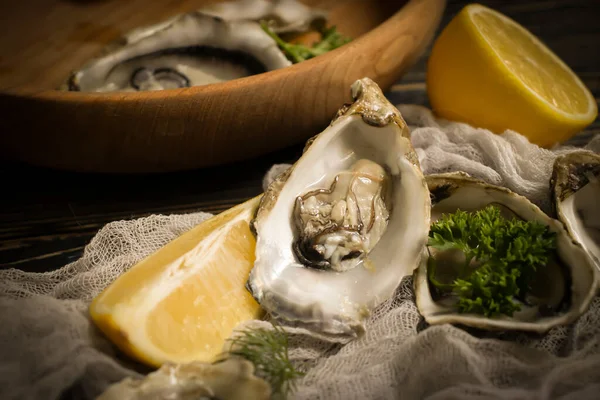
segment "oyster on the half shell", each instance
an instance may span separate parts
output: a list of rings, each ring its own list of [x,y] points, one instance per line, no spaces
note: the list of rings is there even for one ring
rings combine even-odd
[[[551,180],[552,196],[555,211],[559,220],[563,222],[570,233],[589,253],[600,270],[600,155],[589,151],[576,151],[558,157],[555,161]]]
[[[537,221],[549,227],[550,231],[556,233],[557,247],[555,256],[551,258],[545,268],[539,268],[532,279],[529,292],[519,311],[510,316],[504,315],[489,318],[482,315],[458,312],[452,298],[445,298],[436,293],[435,287],[429,282],[428,271],[428,261],[431,256],[436,257],[441,256],[437,262],[436,275],[444,277],[444,267],[451,266],[453,261],[450,255],[447,260],[445,254],[436,254],[427,246],[414,278],[416,301],[419,312],[430,325],[450,323],[492,330],[511,330],[530,331],[542,333],[557,325],[567,324],[575,320],[586,310],[595,294],[597,286],[595,269],[592,261],[583,248],[575,241],[560,222],[548,216],[526,198],[502,187],[491,185],[462,173],[428,175],[426,179],[432,200],[431,221],[436,221],[443,214],[452,213],[459,209],[466,212],[470,212],[482,209],[492,204],[501,210],[501,215],[506,218],[519,218],[526,221]]]
[[[266,400],[271,398],[271,389],[268,383],[254,375],[254,366],[250,361],[237,357],[232,357],[220,362],[212,364],[197,362],[185,364],[165,364],[159,369],[140,379],[126,378],[108,387],[96,400],[138,400],[161,399],[194,400],[207,399],[247,400],[245,399]]]
[[[326,15],[324,11],[310,8],[294,0],[240,0],[214,4],[194,11],[176,16],[157,24],[135,29],[107,47],[100,56],[89,61],[85,66],[71,74],[62,90],[99,92],[122,91],[144,91],[183,88],[227,81],[286,67],[292,64],[274,41],[260,26],[260,21],[267,21],[272,31],[282,33],[295,32],[324,24]]]
[[[258,209],[253,225],[257,238],[255,263],[248,280],[247,287],[263,308],[277,318],[326,334],[353,337],[363,332],[363,322],[373,308],[391,296],[404,276],[409,276],[418,265],[422,249],[427,240],[430,212],[429,194],[415,153],[410,141],[408,129],[399,112],[386,100],[379,87],[367,77],[355,82],[351,89],[354,103],[343,106],[327,129],[309,141],[300,159],[268,187]]]

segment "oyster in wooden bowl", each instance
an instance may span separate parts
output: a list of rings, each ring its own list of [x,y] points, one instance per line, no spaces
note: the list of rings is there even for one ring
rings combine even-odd
[[[323,11],[311,8],[294,0],[244,0],[232,2],[215,3],[194,11],[176,16],[160,23],[135,29],[107,47],[102,55],[89,61],[86,65],[72,74],[63,89],[73,91],[96,92],[125,92],[174,89],[228,81],[290,66],[292,63],[273,38],[274,34],[307,31],[313,27],[323,29],[327,14]]]

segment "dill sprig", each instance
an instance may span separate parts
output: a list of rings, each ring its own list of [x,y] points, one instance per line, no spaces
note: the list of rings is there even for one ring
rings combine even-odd
[[[273,38],[280,48],[285,54],[288,59],[294,63],[298,63],[315,57],[337,48],[351,41],[349,37],[344,36],[338,32],[335,26],[328,28],[324,28],[318,32],[321,34],[321,40],[315,43],[311,47],[300,44],[295,44],[284,41],[281,37],[271,30],[266,22],[262,21],[261,24],[262,29],[272,38]]]
[[[503,314],[511,316],[515,312],[520,310],[520,304],[514,299],[523,299],[538,268],[543,267],[547,264],[556,246],[556,234],[550,231],[548,227],[536,221],[524,221],[516,218],[506,219],[502,217],[499,209],[493,206],[489,206],[472,214],[459,210],[451,214],[445,214],[431,226],[428,245],[439,250],[461,250],[465,257],[464,265],[460,265],[456,278],[450,283],[440,283],[435,278],[436,263],[434,259],[428,259],[429,281],[439,289],[449,291],[458,297],[458,312],[483,314],[487,317]]]
[[[242,330],[232,338],[228,339],[230,343],[230,348],[228,355],[243,357],[254,364],[256,375],[268,382],[271,386],[274,397],[285,399],[287,395],[295,390],[295,380],[305,374],[296,370],[289,359],[288,352],[288,337],[286,332],[282,328],[277,325],[273,324],[273,330],[261,328]]]

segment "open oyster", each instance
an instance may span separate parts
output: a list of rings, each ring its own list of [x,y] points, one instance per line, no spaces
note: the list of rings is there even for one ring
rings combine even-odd
[[[255,21],[265,20],[269,22],[269,27],[273,32],[283,34],[283,33],[304,32],[314,28],[317,29],[325,25],[327,18],[327,12],[319,9],[311,8],[295,0],[237,0],[239,1],[216,2],[202,8],[202,12],[230,21],[250,20]]]
[[[251,399],[260,400],[267,400],[271,398],[271,389],[268,383],[254,375],[254,364],[242,358],[232,357],[218,363],[212,364],[197,362],[178,365],[166,364],[156,371],[141,379],[127,378],[108,387],[96,400],[139,400],[162,399],[185,400],[216,399],[239,400]]]
[[[600,155],[587,151],[576,151],[559,157],[555,160],[551,182],[553,202],[558,219],[563,222],[571,235],[587,250],[594,260],[598,269],[600,266]]]
[[[135,29],[105,49],[101,56],[91,60],[82,68],[72,74],[62,90],[104,92],[113,91],[144,91],[181,88],[220,82],[244,77],[289,66],[290,62],[274,41],[261,27],[259,21],[267,21],[274,32],[293,32],[324,23],[326,14],[322,11],[311,9],[294,0],[243,0],[214,4],[195,11],[179,15],[154,25]]]
[[[501,210],[501,215],[506,218],[519,218],[526,221],[537,221],[549,227],[550,231],[556,234],[557,247],[555,256],[550,258],[545,268],[538,268],[530,282],[530,287],[526,299],[521,305],[521,310],[516,312],[512,316],[504,315],[489,317],[473,313],[459,313],[452,298],[445,298],[436,293],[436,288],[430,281],[428,275],[429,256],[436,257],[438,279],[443,279],[444,271],[452,265],[454,254],[446,255],[437,259],[440,254],[434,254],[427,246],[420,265],[415,274],[414,281],[417,306],[421,314],[429,324],[438,324],[451,323],[491,330],[511,330],[532,331],[542,333],[554,326],[572,322],[586,310],[596,291],[596,272],[591,259],[580,245],[575,242],[560,222],[549,217],[527,199],[505,188],[491,185],[462,173],[448,173],[450,174],[429,175],[426,179],[432,200],[431,220],[435,221],[443,214],[452,213],[459,209],[466,212],[480,210],[492,204]]]
[[[354,102],[343,107],[327,129],[309,141],[300,159],[270,185],[263,197],[253,224],[257,236],[256,259],[247,286],[262,307],[275,316],[322,333],[351,337],[363,332],[362,322],[372,308],[389,298],[404,276],[410,275],[417,266],[428,232],[430,212],[429,194],[414,151],[410,142],[408,128],[398,111],[386,100],[378,86],[367,77],[355,82],[351,88]]]

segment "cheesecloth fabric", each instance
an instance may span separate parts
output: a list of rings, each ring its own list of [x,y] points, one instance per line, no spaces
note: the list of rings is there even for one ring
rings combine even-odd
[[[517,333],[495,334],[465,331],[449,325],[428,327],[422,321],[414,303],[410,278],[405,278],[393,298],[381,305],[370,318],[365,336],[347,344],[337,343],[310,336],[300,329],[291,329],[291,358],[306,373],[292,398],[301,399],[600,399],[600,298],[595,299],[586,313],[574,325],[552,329],[546,336]],[[113,222],[101,229],[87,247],[81,259],[51,273],[25,273],[14,269],[0,271],[0,399],[55,399],[62,398],[94,399],[110,384],[128,376],[142,376],[98,332],[88,318],[87,309],[90,300],[132,265],[210,216],[204,212],[184,215],[156,215],[135,220]],[[517,133],[508,131],[500,136],[465,125],[435,119],[429,109],[402,104],[399,109],[411,128],[412,138],[425,174],[462,170],[488,182],[506,187],[529,198],[548,213],[550,206],[548,183],[554,158],[560,153],[570,151],[569,147],[545,150],[531,144]],[[265,176],[265,185],[288,166],[276,164]],[[584,148],[600,153],[599,134],[591,137]],[[266,326],[266,322],[252,321],[246,324]]]

